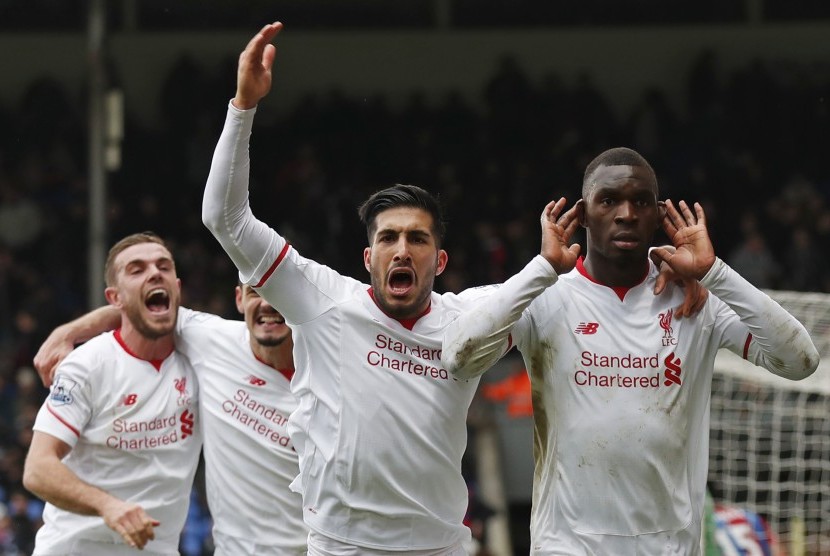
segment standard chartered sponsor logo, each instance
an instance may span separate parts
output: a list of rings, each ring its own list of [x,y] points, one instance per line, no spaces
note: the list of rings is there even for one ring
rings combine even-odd
[[[160,417],[149,420],[141,420],[135,421],[118,418],[113,421],[113,433],[128,433],[145,432],[159,430],[166,428],[176,427],[176,415],[175,413],[170,416],[165,418]]]
[[[140,450],[157,448],[175,443],[185,438],[190,434],[180,436],[177,427],[177,414],[174,413],[167,417],[159,417],[146,420],[131,420],[118,418],[113,421],[112,429],[114,434],[107,437],[106,442],[107,447],[123,450]]]
[[[660,363],[659,354],[649,355],[636,355],[631,353],[619,355],[600,354],[584,350],[581,354],[580,363],[583,368],[575,370],[574,377],[575,385],[582,386],[608,388],[660,388]],[[655,369],[654,373],[631,375],[619,373],[609,373],[604,369]]]
[[[254,398],[245,389],[238,389],[232,399],[225,400],[221,405],[222,411],[255,433],[278,445],[286,447],[290,446],[290,440],[285,430],[288,417],[276,409],[261,402]]]
[[[629,388],[658,388],[660,384],[659,373],[654,374],[650,376],[635,376],[623,375],[619,373],[613,374],[599,374],[583,370],[579,370],[574,374],[575,382],[578,386],[612,387]]]
[[[651,368],[657,369],[659,366],[659,355],[657,354],[646,356],[639,356],[631,354],[619,355],[611,355],[599,354],[589,351],[582,351],[581,364],[586,367],[609,368],[630,368],[634,369]]]
[[[440,363],[441,350],[417,345],[411,345],[394,339],[382,334],[377,334],[373,349],[367,352],[366,360],[371,366],[422,377],[440,380],[449,380],[448,371],[436,365]]]
[[[432,361],[440,361],[441,353],[440,349],[427,348],[420,345],[410,345],[381,334],[376,335],[375,347],[379,349],[394,353],[409,355],[425,360]]]

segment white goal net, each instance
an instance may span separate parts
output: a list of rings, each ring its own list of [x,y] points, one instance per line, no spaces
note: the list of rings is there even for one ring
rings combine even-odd
[[[710,445],[709,486],[715,501],[737,505],[756,512],[765,518],[787,556],[830,554],[830,294],[768,291],[769,295],[803,323],[810,333],[822,357],[822,361],[816,373],[804,381],[789,381],[757,368],[724,350],[718,355],[712,387]]]

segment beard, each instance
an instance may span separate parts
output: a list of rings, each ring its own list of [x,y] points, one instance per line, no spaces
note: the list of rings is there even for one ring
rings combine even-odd
[[[174,308],[172,315],[173,317],[170,322],[152,323],[148,322],[144,317],[139,306],[130,305],[125,308],[125,313],[135,329],[144,337],[151,340],[156,340],[172,333],[175,328],[177,313],[177,307],[173,306],[171,301],[171,304]]]
[[[254,339],[260,346],[267,347],[275,347],[280,345],[286,341],[289,335],[285,335],[280,337],[271,337],[273,336],[265,337],[254,337]]]
[[[417,317],[420,314],[422,306],[426,304],[432,291],[432,282],[425,285],[424,289],[418,291],[414,300],[408,302],[396,303],[388,297],[384,288],[385,284],[383,277],[377,277],[373,275],[371,281],[373,296],[375,302],[385,314],[395,319],[400,320]]]

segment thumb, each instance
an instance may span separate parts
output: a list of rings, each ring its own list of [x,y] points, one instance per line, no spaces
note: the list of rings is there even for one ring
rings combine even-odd
[[[655,296],[663,292],[667,284],[667,280],[662,273],[657,276],[653,292]]]
[[[661,262],[668,262],[672,255],[672,253],[664,247],[655,247],[651,250],[650,255],[654,263],[659,267]]]
[[[650,255],[653,261],[656,265],[659,268],[662,263],[667,261],[670,254],[667,250],[661,247],[656,247],[651,250]],[[657,277],[653,291],[654,295],[658,295],[664,291],[668,281],[663,272],[659,272]]]
[[[273,63],[275,59],[276,51],[276,47],[272,44],[267,44],[264,49],[262,59],[262,63],[263,67],[269,70],[272,68]]]

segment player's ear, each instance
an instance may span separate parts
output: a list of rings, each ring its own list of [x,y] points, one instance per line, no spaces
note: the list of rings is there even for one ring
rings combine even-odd
[[[587,228],[586,224],[585,215],[585,203],[583,199],[579,199],[575,204],[576,215],[579,223],[583,228]]]
[[[446,267],[448,260],[448,255],[446,251],[442,249],[438,251],[436,272],[436,276],[442,274]]]
[[[371,272],[371,263],[370,265],[371,257],[371,247],[366,247],[364,250],[364,265],[367,271]]]
[[[107,287],[104,292],[106,300],[109,304],[119,308],[121,307],[120,303],[120,299],[119,292],[117,287]]]
[[[244,314],[243,295],[243,286],[237,285],[235,288],[235,301],[237,310],[240,314]]]

